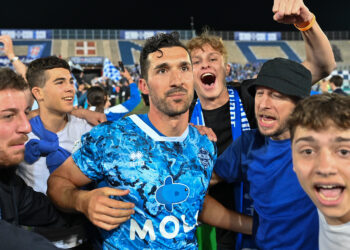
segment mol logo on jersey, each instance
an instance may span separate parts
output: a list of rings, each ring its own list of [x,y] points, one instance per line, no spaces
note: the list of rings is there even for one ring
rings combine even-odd
[[[155,239],[156,241],[156,236],[153,224],[151,220],[147,219],[144,224],[142,230],[139,224],[134,219],[130,219],[130,240],[135,240],[136,234],[138,235],[141,240],[145,239],[146,235],[149,234],[150,240],[154,241]],[[161,236],[167,239],[171,239],[175,238],[178,234],[180,230],[180,221],[174,216],[165,216],[160,223],[159,226],[158,230],[159,230]],[[186,217],[185,215],[181,215],[181,220],[183,227],[183,229],[184,233],[188,233],[190,231],[194,229],[197,224],[198,215],[199,211],[197,211],[195,217],[195,221],[197,222],[193,225],[188,225],[186,222]],[[166,226],[169,223],[173,223],[174,227],[172,231],[172,232],[167,231]]]

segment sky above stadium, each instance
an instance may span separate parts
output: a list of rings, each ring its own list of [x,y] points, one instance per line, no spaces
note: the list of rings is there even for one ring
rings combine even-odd
[[[198,32],[206,25],[215,30],[250,31],[274,31],[293,30],[293,27],[275,23],[272,18],[272,0],[244,0],[240,1],[234,0],[229,1],[215,0],[207,3],[203,1],[179,0],[175,1],[167,0],[161,1],[157,0],[141,1],[107,1],[103,0],[91,1],[64,0],[56,1],[31,0],[26,1],[1,1],[0,29],[10,28],[53,29],[63,28],[132,29],[161,29],[165,30],[180,29],[191,29],[191,15],[193,18],[194,28]],[[317,19],[323,29],[328,30],[350,30],[350,20],[349,16],[350,4],[349,0],[322,1],[318,0],[306,0],[309,9],[316,14]]]

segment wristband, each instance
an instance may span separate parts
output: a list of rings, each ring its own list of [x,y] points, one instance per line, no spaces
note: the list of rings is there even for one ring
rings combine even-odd
[[[299,26],[296,24],[293,25],[299,30],[302,31],[306,31],[310,29],[314,24],[316,20],[315,16],[314,14],[311,20],[311,21],[306,22],[301,25],[303,26]]]
[[[16,56],[11,59],[10,60],[11,64],[12,63],[15,61],[19,60],[19,58],[20,57]]]

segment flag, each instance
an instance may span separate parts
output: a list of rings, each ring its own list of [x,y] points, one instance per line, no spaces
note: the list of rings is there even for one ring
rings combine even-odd
[[[35,45],[29,45],[28,48],[27,58],[35,60],[34,59],[40,58],[42,54],[45,47],[45,44],[37,44]]]
[[[119,70],[116,68],[108,58],[105,58],[103,68],[103,76],[109,78],[114,81],[116,82],[120,80],[122,77]]]

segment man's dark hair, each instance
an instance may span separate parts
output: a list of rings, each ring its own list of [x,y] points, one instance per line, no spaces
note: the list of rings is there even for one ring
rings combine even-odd
[[[57,68],[63,68],[68,70],[71,71],[69,65],[66,61],[55,56],[48,56],[50,57],[40,58],[35,60],[31,62],[28,66],[28,68],[26,74],[26,78],[30,87],[30,88],[37,87],[44,87],[45,83],[47,80],[46,76],[45,71]]]
[[[29,86],[28,85],[25,81],[23,77],[19,75],[9,68],[1,68],[0,71],[0,91],[8,89],[20,90],[24,90],[28,89]]]
[[[92,86],[94,87],[90,87],[87,91],[87,99],[89,104],[96,107],[96,112],[100,112],[103,113],[104,111],[104,106],[107,100],[107,95],[106,91],[102,88],[98,86]]]
[[[190,54],[185,45],[182,44],[179,40],[179,34],[176,32],[169,33],[171,34],[160,33],[146,40],[140,55],[141,77],[147,80],[148,78],[148,74],[149,64],[148,55],[157,51],[158,51],[162,54],[161,48],[176,47],[181,47],[185,49],[189,55],[190,57]]]
[[[329,81],[331,83],[332,83],[337,87],[341,87],[343,83],[343,79],[342,77],[338,75],[335,75],[331,77]]]

